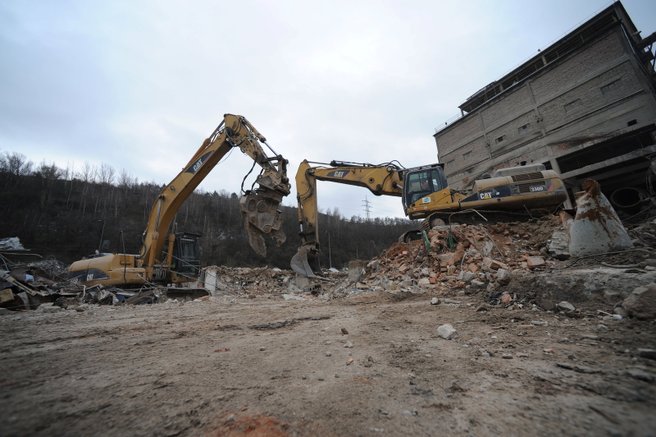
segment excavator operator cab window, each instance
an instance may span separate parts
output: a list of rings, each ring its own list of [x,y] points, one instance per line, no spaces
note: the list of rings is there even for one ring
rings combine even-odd
[[[440,167],[435,167],[413,171],[407,174],[405,183],[406,191],[404,197],[404,202],[406,207],[412,204],[421,198],[429,195],[434,192],[444,189],[447,185],[444,175]]]
[[[200,268],[200,258],[198,242],[199,235],[188,233],[181,233],[176,235],[176,238],[174,248],[174,263],[173,270],[179,273],[191,274],[198,275]]]

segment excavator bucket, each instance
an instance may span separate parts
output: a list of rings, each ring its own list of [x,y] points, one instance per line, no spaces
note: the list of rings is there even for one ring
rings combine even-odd
[[[286,236],[282,228],[281,212],[278,208],[282,199],[281,195],[274,191],[264,188],[260,188],[254,191],[249,191],[240,198],[240,206],[242,215],[244,222],[244,228],[248,236],[249,244],[258,255],[265,257],[267,251],[266,242],[263,235],[270,235],[278,247],[286,241]]]
[[[291,260],[291,267],[293,271],[302,276],[311,278],[316,277],[310,265],[308,257],[309,252],[311,249],[307,246],[301,246]]]

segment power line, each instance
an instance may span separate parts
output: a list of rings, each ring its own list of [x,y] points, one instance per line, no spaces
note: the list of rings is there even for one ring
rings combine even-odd
[[[371,209],[371,203],[365,195],[365,199],[363,201],[362,205],[365,212],[366,220],[369,221],[372,207]]]

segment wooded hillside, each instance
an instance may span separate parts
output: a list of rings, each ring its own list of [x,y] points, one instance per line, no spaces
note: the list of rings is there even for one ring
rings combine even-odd
[[[141,182],[123,172],[117,174],[113,168],[104,164],[97,168],[87,164],[81,171],[75,172],[45,163],[36,166],[22,154],[4,152],[0,158],[0,202],[3,211],[0,215],[0,238],[18,236],[25,247],[46,257],[53,257],[67,263],[99,250],[105,252],[139,253],[141,238],[152,203],[163,187],[152,183]],[[270,241],[267,259],[259,258],[249,246],[242,225],[237,193],[196,192],[191,195],[177,215],[177,230],[201,234],[201,260],[203,265],[252,266],[266,265],[287,268],[299,242],[296,208],[283,207],[284,230],[287,236],[287,242],[278,249]],[[375,219],[367,221],[355,216],[348,220],[335,213],[319,215],[322,246],[322,266],[342,267],[351,259],[367,259],[379,254],[404,232],[417,226],[405,219]]]

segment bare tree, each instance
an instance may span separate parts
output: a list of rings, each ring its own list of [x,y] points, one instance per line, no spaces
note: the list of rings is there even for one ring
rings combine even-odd
[[[135,188],[138,184],[138,178],[132,176],[124,169],[122,169],[119,175],[118,180],[118,186],[125,189],[130,188]]]
[[[75,168],[75,164],[67,160],[67,164],[65,169],[63,169],[62,178],[69,181],[76,177]]]
[[[93,166],[87,161],[85,161],[79,175],[81,180],[86,183],[89,183],[95,181],[97,172],[94,166]]]
[[[97,173],[96,168],[87,161],[85,161],[79,175],[83,183],[82,186],[82,190],[80,200],[80,206],[81,216],[84,217],[87,207],[87,199],[91,184],[91,183],[95,181]]]
[[[98,171],[99,181],[102,184],[110,185],[114,182],[115,176],[115,171],[113,167],[106,163],[102,163]]]
[[[1,158],[0,156],[0,171],[9,173],[18,176],[28,175],[31,174],[32,170],[33,163],[26,158],[25,155],[18,153],[14,152],[10,153],[6,151]]]
[[[63,171],[56,166],[55,163],[48,164],[44,161],[43,160],[35,172],[36,175],[46,179],[52,180],[56,180],[62,178]]]

